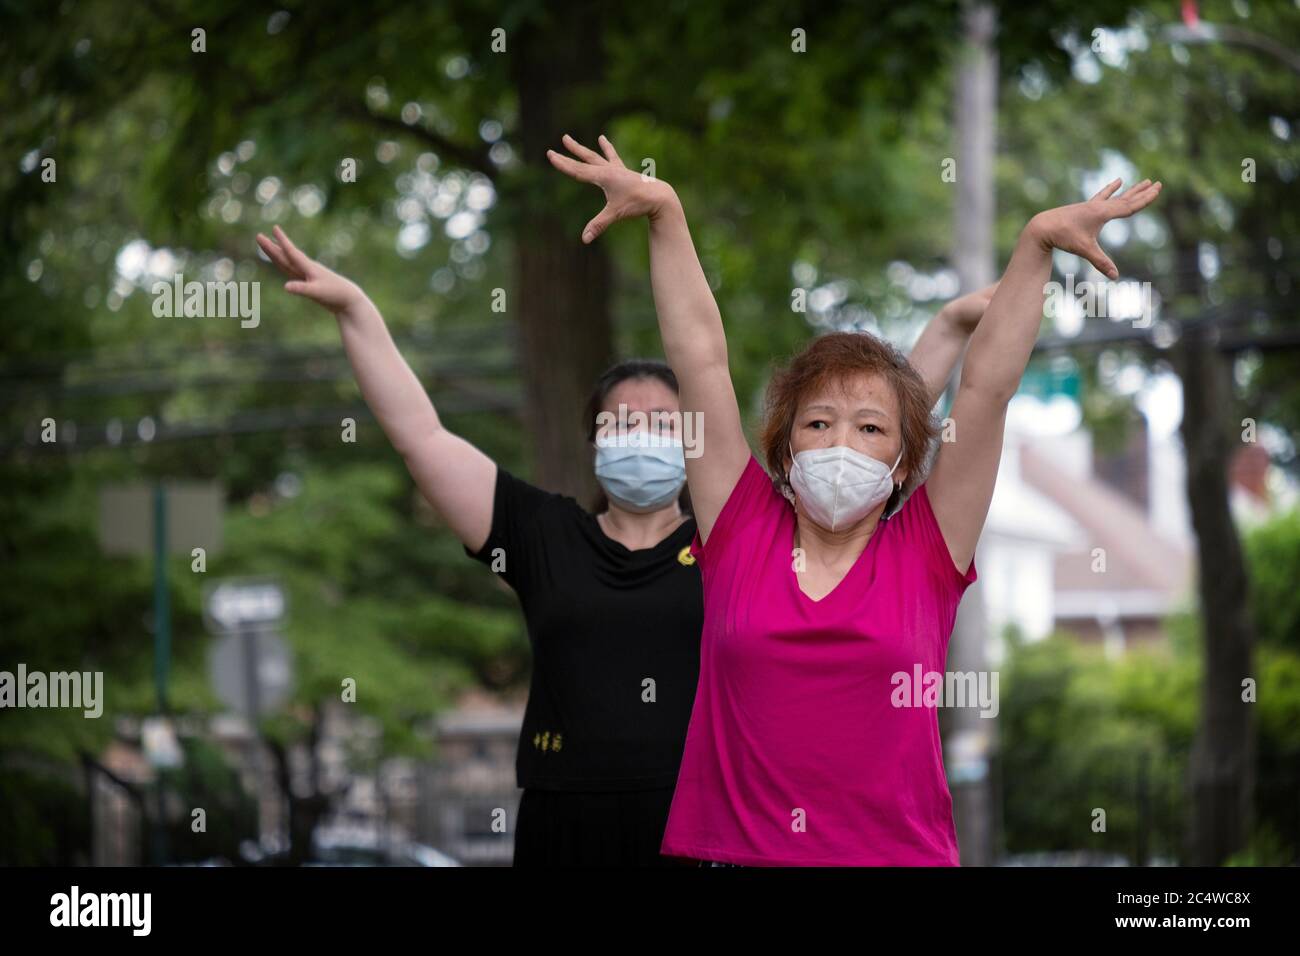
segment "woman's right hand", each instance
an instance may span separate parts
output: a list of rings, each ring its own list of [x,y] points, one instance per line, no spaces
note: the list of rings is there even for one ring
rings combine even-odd
[[[582,242],[591,243],[614,222],[644,216],[653,219],[668,205],[677,203],[677,197],[671,186],[661,180],[641,174],[627,168],[608,139],[601,134],[598,141],[604,156],[580,144],[566,133],[562,139],[565,146],[578,160],[551,150],[546,151],[548,158],[556,169],[579,181],[597,184],[606,195],[606,205],[598,215],[589,221],[582,234]]]
[[[278,225],[273,228],[275,241],[259,233],[256,238],[258,245],[268,257],[290,280],[284,287],[287,292],[310,299],[336,315],[365,300],[365,295],[359,286],[308,257],[295,246]]]
[[[497,468],[493,460],[464,439],[443,427],[428,393],[397,348],[380,313],[359,286],[303,254],[279,227],[274,227],[274,240],[258,234],[258,246],[289,279],[284,289],[318,303],[339,317],[340,338],[362,395],[381,428],[403,460],[421,492],[462,543],[477,553],[488,539],[492,527]]]

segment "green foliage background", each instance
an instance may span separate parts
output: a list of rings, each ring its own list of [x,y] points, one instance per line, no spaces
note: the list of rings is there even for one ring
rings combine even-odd
[[[200,591],[206,579],[270,574],[287,586],[296,686],[293,703],[263,731],[288,742],[304,738],[313,707],[355,677],[360,710],[380,722],[384,753],[427,753],[417,728],[469,687],[518,692],[526,683],[529,650],[513,598],[421,506],[400,461],[364,416],[352,445],[328,424],[50,454],[28,443],[40,420],[223,423],[266,408],[297,413],[357,407],[359,393],[337,361],[334,321],[286,294],[255,253],[252,234],[282,221],[302,247],[366,286],[452,426],[519,474],[537,437],[520,434],[514,332],[487,307],[492,288],[511,288],[518,210],[549,173],[531,156],[501,164],[478,252],[434,226],[423,246],[398,249],[403,207],[424,174],[470,189],[489,150],[481,123],[499,122],[506,145],[518,131],[518,95],[505,64],[486,52],[487,34],[559,15],[538,2],[235,4],[201,0],[176,5],[8,2],[0,10],[0,305],[0,420],[6,449],[0,461],[0,666],[105,671],[108,701],[101,721],[49,709],[0,716],[0,751],[7,764],[0,843],[19,862],[68,858],[74,823],[54,833],[44,807],[70,805],[78,755],[102,751],[119,717],[153,712],[149,563],[101,555],[94,532],[98,489],[110,482],[170,476],[219,480],[227,492],[226,547],[201,576],[173,558],[172,709],[195,715],[220,710],[208,686]],[[649,156],[682,196],[726,321],[737,392],[752,423],[771,364],[799,347],[815,330],[788,306],[796,272],[841,289],[833,320],[862,319],[906,342],[939,304],[914,298],[890,272],[892,262],[933,273],[948,261],[953,189],[938,174],[953,149],[951,102],[962,6],[954,0],[912,3],[667,2],[603,6],[605,83],[573,92],[613,118],[608,131],[626,158]],[[1117,158],[1193,201],[1207,242],[1225,265],[1208,304],[1176,300],[1163,229],[1114,249],[1122,272],[1155,282],[1176,317],[1213,303],[1259,303],[1280,326],[1296,324],[1300,102],[1294,78],[1248,49],[1174,46],[1159,39],[1177,4],[1001,2],[998,242],[1003,257],[1033,211],[1081,197],[1085,176]],[[1196,620],[1175,622],[1171,646],[1110,664],[1064,637],[1014,650],[1005,687],[1003,760],[1008,850],[1091,847],[1084,806],[1115,806],[1106,846],[1130,853],[1135,839],[1129,769],[1146,753],[1155,781],[1177,780],[1197,714]],[[1250,537],[1253,604],[1260,633],[1260,761],[1294,772],[1300,697],[1299,529],[1294,514]],[[154,317],[147,285],[124,284],[114,267],[120,250],[139,239],[174,254],[176,272],[262,280],[263,323]],[[607,236],[617,267],[615,334],[621,354],[659,354],[643,229],[624,227]],[[1238,370],[1242,411],[1293,437],[1300,422],[1300,366],[1293,351],[1248,356]],[[1131,418],[1133,397],[1118,386],[1114,369],[1160,360],[1118,347],[1108,357],[1078,356],[1088,417],[1103,443]],[[1300,12],[1291,4],[1203,2],[1200,13],[1300,47]],[[1099,26],[1147,38],[1114,63],[1085,53]],[[578,227],[597,207],[596,196],[561,184],[558,212]],[[449,372],[470,367],[502,407],[476,407]],[[281,379],[286,351],[322,350],[315,377]],[[320,211],[253,198],[268,176],[279,181],[277,201],[314,188]],[[406,103],[420,104],[423,126],[456,147],[440,150],[398,118]],[[1155,849],[1175,849],[1181,809],[1171,802]],[[809,55],[789,55],[790,25],[808,25]],[[335,172],[341,156],[358,157],[358,182],[344,185]],[[58,158],[58,185],[41,183],[35,158]],[[190,53],[192,25],[207,25],[209,54]],[[1241,157],[1258,161],[1258,182],[1241,182]]]

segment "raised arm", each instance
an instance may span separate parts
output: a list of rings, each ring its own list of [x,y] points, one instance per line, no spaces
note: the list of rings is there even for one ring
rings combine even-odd
[[[678,380],[682,413],[699,415],[700,456],[686,458],[687,476],[700,538],[706,542],[714,522],[747,465],[750,456],[729,371],[726,340],[719,311],[695,251],[680,201],[668,183],[626,169],[610,141],[600,136],[601,154],[590,150],[566,135],[562,142],[577,159],[547,151],[553,166],[577,180],[601,186],[608,204],[584,229],[582,241],[590,243],[615,221],[645,216],[649,221],[651,281],[666,358]]]
[[[945,390],[954,369],[997,288],[996,282],[985,288],[962,296],[946,304],[926,325],[907,358],[921,376],[926,385],[931,407],[937,403]]]
[[[256,237],[260,248],[291,281],[285,284],[286,291],[306,297],[332,312],[338,321],[343,344],[364,398],[392,445],[402,456],[420,491],[462,542],[476,552],[485,544],[491,529],[497,465],[475,446],[444,428],[430,399],[396,346],[379,312],[360,287],[303,254],[277,225],[274,231],[278,242],[260,234]]]
[[[1044,287],[1050,276],[1053,247],[1084,257],[1112,281],[1119,272],[1097,243],[1098,234],[1108,220],[1131,216],[1156,199],[1162,184],[1144,181],[1118,197],[1113,197],[1121,182],[1114,180],[1086,202],[1056,208],[1036,215],[1021,233],[1010,262],[982,320],[972,335],[952,413],[956,440],[942,444],[927,485],[931,503],[955,566],[964,573],[971,563],[990,503],[1000,460],[1007,406],[1018,388],[1042,323]]]

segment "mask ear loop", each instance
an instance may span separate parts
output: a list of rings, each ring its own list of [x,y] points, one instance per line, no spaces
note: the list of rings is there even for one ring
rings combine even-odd
[[[901,461],[901,459],[903,452],[903,448],[900,444],[900,452],[893,467],[891,467],[889,474],[892,476]],[[895,494],[901,489],[901,482],[892,482]],[[883,515],[881,520],[887,520],[892,515]]]
[[[903,448],[900,444],[900,451],[893,466],[891,468],[889,473],[891,477],[901,461],[901,459],[903,452]],[[896,483],[896,485],[901,485],[901,483]]]
[[[795,502],[795,496],[790,479],[789,471],[784,477],[781,493],[793,506]],[[791,459],[791,470],[794,466],[794,455],[791,444],[788,439],[787,446]]]

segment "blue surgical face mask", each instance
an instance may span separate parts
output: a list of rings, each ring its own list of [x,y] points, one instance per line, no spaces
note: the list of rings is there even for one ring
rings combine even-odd
[[[596,438],[595,474],[606,495],[614,502],[626,510],[643,513],[658,510],[668,505],[678,496],[685,481],[685,463],[682,443],[678,440],[663,436],[652,436],[648,431],[640,430],[608,439]]]

